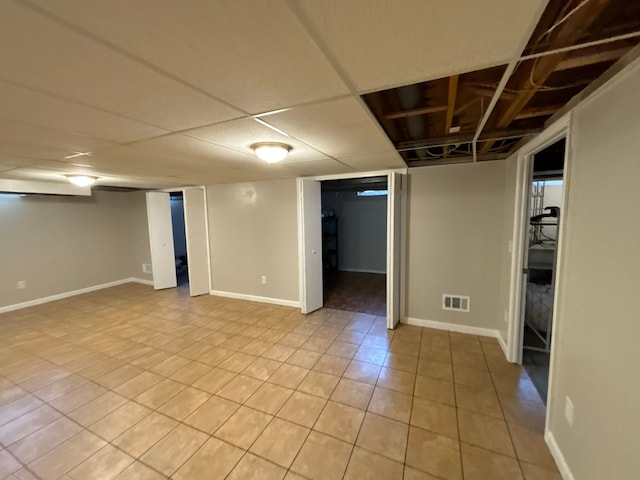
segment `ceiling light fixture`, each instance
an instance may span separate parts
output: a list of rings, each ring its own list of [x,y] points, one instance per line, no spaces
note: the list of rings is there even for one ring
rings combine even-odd
[[[250,147],[260,159],[270,163],[276,163],[285,159],[288,154],[293,148],[291,145],[277,142],[261,142],[250,145]]]
[[[69,181],[75,185],[82,187],[90,186],[94,184],[98,178],[98,177],[88,175],[78,174],[71,174],[66,176]]]

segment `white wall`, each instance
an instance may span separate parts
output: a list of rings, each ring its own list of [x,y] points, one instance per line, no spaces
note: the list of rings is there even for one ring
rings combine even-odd
[[[329,191],[322,194],[323,207],[329,207],[334,209],[338,219],[339,265],[339,270],[378,273],[386,273],[386,256],[387,226],[386,221],[387,196],[367,197],[358,197],[356,191],[329,192]]]
[[[207,194],[210,235],[212,290],[298,302],[299,296],[298,267],[297,206],[296,180],[288,180],[207,186]],[[267,275],[267,285],[261,283],[261,275]]]
[[[1,248],[0,253],[0,308],[94,286],[131,277],[150,279],[142,273],[142,263],[150,263],[149,245],[144,194],[96,191],[91,197],[29,195],[25,197],[0,195]],[[16,289],[16,283],[19,279],[27,282],[27,289]]]
[[[182,197],[171,197],[170,203],[171,207],[172,228],[173,232],[174,246],[175,257],[179,257],[187,254],[185,224],[184,213],[184,202]]]
[[[503,327],[504,300],[501,289],[502,274],[510,235],[506,236],[505,202],[514,200],[512,196],[508,201],[507,188],[508,163],[504,161],[415,168],[410,170],[407,207],[408,231],[406,290],[407,316],[411,318],[452,323],[459,325],[496,330]],[[471,296],[471,311],[467,313],[442,310],[442,297],[444,293]]]
[[[567,192],[569,205],[565,213],[566,232],[558,295],[558,307],[552,361],[552,380],[549,410],[549,429],[576,480],[623,479],[639,478],[638,433],[640,429],[640,382],[638,372],[640,361],[640,318],[637,301],[640,282],[638,275],[640,264],[640,134],[640,63],[636,65],[594,97],[574,110],[571,131],[571,162]],[[564,419],[565,397],[573,400],[575,421],[572,428]]]

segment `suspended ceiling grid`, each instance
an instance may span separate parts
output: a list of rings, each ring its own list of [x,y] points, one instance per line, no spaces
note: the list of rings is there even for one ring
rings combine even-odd
[[[552,0],[547,6],[512,72],[508,71],[507,64],[386,90],[365,94],[363,98],[407,164],[411,166],[500,159],[509,156],[525,140],[539,133],[551,117],[640,42],[640,2],[628,2],[624,0]],[[501,80],[507,80],[504,88],[500,88]],[[491,108],[492,98],[496,107]]]

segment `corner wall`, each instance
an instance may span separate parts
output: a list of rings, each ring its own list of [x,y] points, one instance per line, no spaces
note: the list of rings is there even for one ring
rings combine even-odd
[[[503,311],[501,287],[501,273],[507,248],[504,215],[506,202],[514,200],[507,195],[507,163],[503,161],[415,168],[410,170],[407,207],[406,316],[411,319],[441,322],[479,333],[494,334],[503,325]],[[470,313],[442,310],[442,297],[444,293],[471,296]]]
[[[142,274],[142,262],[149,263],[149,247],[144,194],[96,191],[91,197],[29,195],[24,197],[0,195],[0,225],[2,225],[0,263],[0,308],[87,288],[132,277],[150,278]],[[28,282],[26,289],[16,289],[16,283],[21,280]]]
[[[242,297],[259,297],[296,304],[299,300],[298,261],[297,204],[296,179],[208,186],[207,195],[210,237],[212,288],[214,292]],[[267,275],[267,284],[261,284],[261,275]]]
[[[639,159],[640,145],[640,61],[636,63],[595,96],[574,109],[571,129],[570,164],[563,256],[560,267],[560,279],[552,362],[552,379],[548,426],[548,438],[575,479],[584,480],[637,478],[639,465],[637,451],[640,427],[638,366],[640,362],[638,298],[640,257],[640,163]],[[574,425],[570,427],[564,416],[566,396],[572,400],[574,407]]]

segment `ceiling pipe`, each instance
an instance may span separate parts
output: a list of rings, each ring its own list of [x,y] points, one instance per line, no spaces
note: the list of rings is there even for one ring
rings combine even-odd
[[[419,107],[422,99],[422,90],[420,84],[412,84],[414,85],[405,86],[397,89],[397,94],[399,101],[402,110],[411,110]],[[425,123],[424,116],[419,115],[406,118],[407,127],[409,135],[412,139],[418,139],[422,137],[425,129]],[[423,160],[427,159],[427,154],[425,150],[415,152],[418,157]]]

